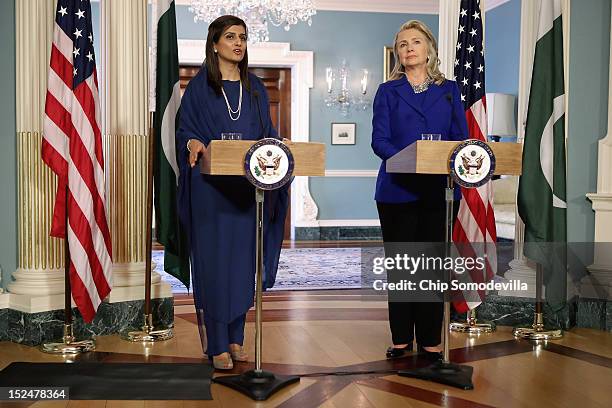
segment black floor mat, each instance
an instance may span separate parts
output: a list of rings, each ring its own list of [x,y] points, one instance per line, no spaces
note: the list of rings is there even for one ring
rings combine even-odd
[[[206,364],[180,363],[95,363],[91,362],[63,363],[40,363],[14,362],[0,372],[0,387],[69,387],[70,400],[212,400],[210,389],[213,368]]]

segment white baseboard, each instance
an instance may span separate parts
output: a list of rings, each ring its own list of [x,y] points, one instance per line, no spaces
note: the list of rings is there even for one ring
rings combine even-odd
[[[329,220],[319,220],[307,222],[302,222],[296,223],[295,227],[297,228],[312,227],[316,228],[317,227],[379,227],[380,223],[379,219],[331,219]]]
[[[378,170],[374,169],[375,170],[354,170],[348,169],[350,170],[325,170],[325,177],[371,177],[376,178],[378,175]]]

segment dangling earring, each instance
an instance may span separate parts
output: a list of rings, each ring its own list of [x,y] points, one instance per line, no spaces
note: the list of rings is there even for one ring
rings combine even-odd
[[[214,53],[217,53],[218,52],[217,49],[214,49]]]

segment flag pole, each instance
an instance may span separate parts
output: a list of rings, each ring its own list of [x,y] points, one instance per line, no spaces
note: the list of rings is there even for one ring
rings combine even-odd
[[[563,337],[562,329],[547,329],[544,324],[543,313],[543,308],[544,306],[542,288],[543,289],[543,265],[537,262],[536,269],[536,301],[535,306],[534,321],[531,327],[517,327],[513,329],[513,337],[531,340],[548,340],[559,339]]]
[[[72,303],[70,276],[70,268],[71,260],[68,239],[68,227],[69,223],[68,214],[68,210],[69,188],[66,182],[65,197],[66,203],[64,249],[65,253],[64,264],[65,274],[64,278],[65,282],[65,298],[64,313],[65,317],[62,340],[48,343],[44,343],[40,346],[40,350],[46,353],[53,354],[65,354],[74,355],[95,350],[95,341],[91,339],[79,341],[75,341],[73,326]]]
[[[152,223],[153,201],[153,186],[155,145],[154,118],[154,112],[149,112],[148,160],[147,161],[147,189],[146,226],[145,243],[146,247],[145,254],[145,282],[144,286],[145,290],[144,307],[144,323],[140,331],[130,331],[122,336],[123,339],[132,342],[153,342],[169,340],[174,337],[173,327],[155,330],[153,328],[153,316],[151,311],[152,259]]]
[[[466,320],[465,322],[454,322],[450,324],[450,330],[454,332],[459,332],[475,334],[491,333],[495,331],[496,327],[495,323],[491,322],[484,322],[478,323],[476,309],[478,308],[474,308],[467,311]]]

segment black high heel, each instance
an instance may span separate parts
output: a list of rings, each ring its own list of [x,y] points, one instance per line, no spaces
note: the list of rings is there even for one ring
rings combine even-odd
[[[417,348],[419,354],[428,360],[434,362],[438,361],[443,360],[443,353],[441,352],[434,352],[426,350],[421,346],[419,344]]]
[[[395,358],[403,357],[406,353],[414,351],[413,350],[413,344],[412,343],[400,348],[392,346],[388,348],[386,352],[386,356],[388,359]]]

